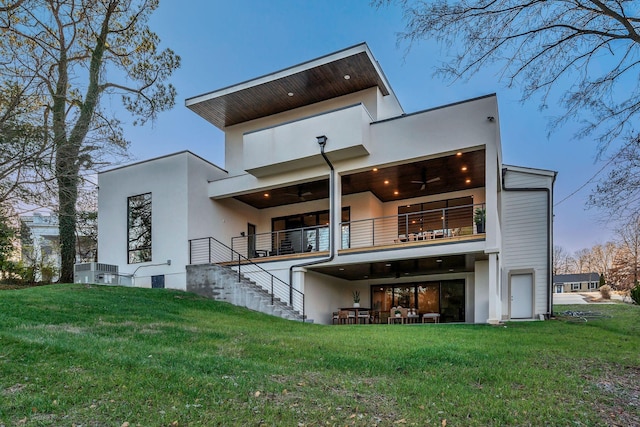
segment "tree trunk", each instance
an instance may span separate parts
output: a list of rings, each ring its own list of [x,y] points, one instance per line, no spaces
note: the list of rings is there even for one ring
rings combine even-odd
[[[76,232],[76,211],[78,176],[78,168],[77,161],[79,148],[68,142],[64,146],[59,146],[56,161],[56,172],[58,187],[59,209],[59,228],[61,259],[61,271],[59,281],[62,283],[73,283],[74,279],[74,275]]]

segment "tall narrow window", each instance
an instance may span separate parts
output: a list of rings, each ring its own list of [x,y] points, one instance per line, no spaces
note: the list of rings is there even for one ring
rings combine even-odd
[[[128,263],[131,264],[135,263],[148,262],[152,260],[152,203],[151,193],[138,195],[129,197],[127,213],[128,217],[127,226],[128,236]]]

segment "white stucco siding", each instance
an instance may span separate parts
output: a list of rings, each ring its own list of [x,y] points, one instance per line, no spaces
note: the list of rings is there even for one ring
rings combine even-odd
[[[244,154],[243,150],[244,134],[250,132],[313,116],[359,103],[363,104],[366,110],[373,120],[377,120],[378,98],[382,96],[377,88],[370,88],[358,92],[310,105],[232,126],[225,129],[225,167],[229,172],[231,176],[241,175],[245,174]],[[289,140],[289,148],[294,150],[297,139]],[[312,143],[317,145],[314,137],[319,135],[313,135]],[[386,106],[388,111],[392,110],[391,106]],[[396,115],[401,114],[401,110],[396,111]],[[328,138],[332,137],[327,133]]]
[[[497,119],[493,121],[486,120],[488,116],[497,117],[497,104],[495,96],[489,96],[433,110],[416,113],[399,118],[372,124],[371,135],[371,156],[367,159],[372,165],[385,164],[416,158],[426,158],[430,156],[454,152],[458,150],[495,144],[498,127]]]
[[[509,273],[532,271],[534,276],[534,314],[542,314],[547,312],[548,289],[549,235],[549,204],[546,191],[503,191],[501,195],[502,203],[502,240],[503,244],[502,257],[502,273],[503,295],[509,295]],[[552,180],[550,176],[540,175],[510,170],[505,176],[505,187],[510,188],[551,188]],[[507,298],[503,298],[503,312],[508,313],[509,302]]]
[[[188,263],[188,239],[193,238],[213,226],[215,216],[212,201],[206,197],[207,181],[223,175],[224,171],[186,151],[100,173],[98,179],[99,190],[98,205],[98,240],[99,262],[118,265],[121,274],[135,274],[133,282],[137,286],[151,286],[151,275],[164,275],[166,288],[185,289],[186,283],[185,267]],[[152,261],[143,263],[129,264],[127,257],[127,201],[129,197],[151,192],[152,208]],[[166,264],[171,259],[171,265]]]
[[[488,261],[478,261],[475,263],[474,278],[474,283],[472,288],[473,294],[473,317],[470,317],[470,313],[468,313],[468,321],[475,323],[485,323],[489,317],[489,268]]]

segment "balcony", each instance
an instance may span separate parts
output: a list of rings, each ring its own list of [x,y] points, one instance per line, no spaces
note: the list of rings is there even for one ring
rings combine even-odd
[[[437,209],[427,210],[391,216],[366,219],[342,223],[342,249],[350,249],[369,248],[385,246],[400,246],[437,243],[447,241],[475,239],[480,235],[484,236],[484,218],[477,217],[479,222],[474,222],[475,212],[485,212],[485,204],[476,204]]]
[[[363,250],[385,246],[398,249],[414,246],[436,244],[440,243],[473,240],[484,237],[484,219],[475,222],[477,212],[484,212],[485,204],[471,204],[468,205],[422,211],[383,217],[372,218],[341,223],[339,229],[341,233],[339,250]],[[319,226],[290,229],[252,235],[244,235],[233,237],[231,241],[231,249],[249,258],[277,257],[281,256],[296,257],[304,257],[329,250],[329,226]]]

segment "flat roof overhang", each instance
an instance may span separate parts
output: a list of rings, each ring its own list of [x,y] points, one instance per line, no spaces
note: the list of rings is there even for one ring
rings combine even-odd
[[[409,163],[377,168],[370,168],[360,172],[341,175],[343,196],[369,191],[383,202],[416,198],[439,194],[484,187],[485,183],[485,149],[472,151]],[[268,208],[321,199],[327,199],[329,195],[328,179],[324,178],[315,181],[258,191],[234,196],[237,200],[259,209]]]
[[[475,272],[475,262],[488,259],[488,255],[482,252],[472,253],[421,257],[409,259],[392,259],[384,261],[366,262],[361,263],[311,266],[305,267],[310,271],[350,281],[362,280],[395,279],[446,274],[465,273]]]
[[[371,53],[366,43],[361,44],[273,73],[215,91],[187,99],[185,103],[187,107],[220,129],[244,122],[290,110],[377,86],[383,95],[393,94],[390,86],[377,62]]]

